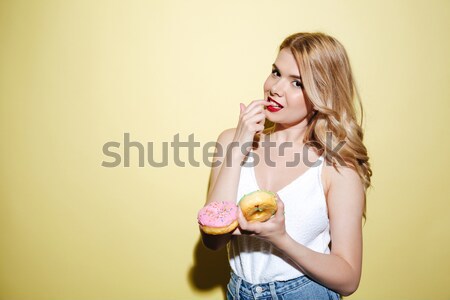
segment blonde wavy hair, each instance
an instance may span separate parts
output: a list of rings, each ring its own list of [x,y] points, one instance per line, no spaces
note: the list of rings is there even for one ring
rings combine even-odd
[[[366,196],[367,190],[371,185],[371,179],[372,173],[366,148],[363,143],[363,132],[362,128],[363,116],[363,109],[361,100],[355,84],[348,56],[342,44],[334,38],[321,32],[309,33],[300,32],[290,35],[280,44],[279,51],[286,48],[290,49],[296,60],[302,80],[305,98],[312,103],[314,111],[309,121],[305,137],[303,142],[318,149],[321,154],[325,153],[325,160],[336,168],[337,163],[346,165],[356,170],[364,186],[365,193],[363,218],[366,219]],[[360,109],[360,123],[356,119],[355,97]],[[332,149],[342,141],[346,141],[337,152]],[[271,132],[275,124],[266,129]]]

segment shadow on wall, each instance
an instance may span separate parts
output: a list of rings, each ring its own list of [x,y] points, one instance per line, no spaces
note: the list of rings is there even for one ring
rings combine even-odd
[[[227,286],[230,276],[230,269],[227,257],[226,247],[224,247],[220,250],[214,251],[207,249],[203,244],[199,237],[194,250],[194,263],[188,274],[188,279],[191,285],[196,289],[200,291],[208,291],[218,286],[220,286],[223,295],[223,299],[226,299],[226,292]]]

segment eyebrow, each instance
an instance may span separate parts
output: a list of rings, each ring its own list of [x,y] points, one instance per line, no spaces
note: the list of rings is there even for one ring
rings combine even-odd
[[[289,77],[295,78],[301,80],[301,77],[296,75],[289,75]],[[275,65],[277,64],[272,64],[272,67],[279,71],[279,68]]]

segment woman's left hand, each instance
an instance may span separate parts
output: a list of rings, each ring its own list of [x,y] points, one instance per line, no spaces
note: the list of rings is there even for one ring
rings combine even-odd
[[[276,246],[287,236],[285,225],[284,205],[277,193],[277,212],[268,220],[264,222],[257,222],[259,221],[250,222],[246,220],[240,208],[239,208],[238,212],[239,232],[236,230],[235,234],[245,234],[255,236],[267,240]]]

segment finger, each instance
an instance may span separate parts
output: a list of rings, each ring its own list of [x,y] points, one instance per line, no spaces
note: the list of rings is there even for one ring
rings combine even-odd
[[[275,193],[277,199],[277,203],[281,203],[284,207],[284,203],[278,193]]]
[[[264,130],[265,118],[265,114],[261,113],[259,113],[253,116],[252,116],[248,114],[243,116],[243,122],[247,128],[251,131],[256,132]]]
[[[254,226],[251,222],[247,221],[240,207],[239,206],[238,213],[238,219],[239,227],[243,230],[241,231],[249,232],[253,232],[254,230]]]
[[[280,217],[285,215],[285,207],[284,203],[281,199],[278,194],[276,194],[277,198],[277,208],[276,217]]]
[[[245,218],[240,207],[238,207],[238,211],[237,218],[239,225],[240,228],[244,230],[246,230],[248,222]]]
[[[246,115],[250,116],[259,115],[257,114],[265,115],[264,112],[264,105],[256,105],[252,106],[248,106],[244,112]]]
[[[259,107],[264,108],[264,106],[266,106],[270,105],[270,102],[263,99],[261,100],[255,100],[250,103],[247,107],[247,112],[251,110],[255,107]]]
[[[264,125],[265,115],[263,114],[259,114],[257,115],[256,115],[248,119],[247,122],[250,124],[255,124]]]
[[[240,103],[240,113],[242,113],[246,108],[246,106],[242,103]]]
[[[251,106],[249,105],[244,113],[248,115],[253,116],[259,114],[266,115],[266,109],[265,109],[267,105],[270,105],[270,102],[264,101],[263,102],[259,102],[261,103],[256,105]]]

